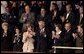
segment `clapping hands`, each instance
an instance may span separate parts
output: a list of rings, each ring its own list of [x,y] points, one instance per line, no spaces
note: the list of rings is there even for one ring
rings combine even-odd
[[[72,33],[72,35],[74,38],[75,40],[77,37],[77,33]]]
[[[57,35],[55,31],[52,31],[52,39],[55,38],[59,39],[60,35],[58,33]]]

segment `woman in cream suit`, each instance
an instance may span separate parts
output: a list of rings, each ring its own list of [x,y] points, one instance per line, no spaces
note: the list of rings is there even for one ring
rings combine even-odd
[[[22,41],[24,44],[23,45],[23,49],[22,47],[23,51],[24,52],[33,52],[34,48],[34,39],[32,38],[35,34],[33,31],[32,25],[30,24],[29,23],[26,27],[26,29],[27,31],[23,33],[23,37]]]

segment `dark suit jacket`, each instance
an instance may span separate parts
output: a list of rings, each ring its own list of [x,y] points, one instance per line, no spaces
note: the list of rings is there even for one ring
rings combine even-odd
[[[75,14],[72,12],[71,12],[68,17],[67,19],[65,19],[65,20],[64,23],[68,22],[66,21],[68,20],[72,25],[76,25],[76,21]],[[67,13],[65,13],[64,17],[65,15],[65,18],[66,18]]]
[[[3,33],[2,31],[1,40],[1,51],[10,51],[12,49],[12,45],[11,40],[12,42],[11,38],[13,36],[9,33],[11,32],[7,32],[7,36],[3,37]]]
[[[54,24],[62,24],[62,21],[58,12],[57,12],[55,17],[53,17],[53,12],[50,13],[51,17],[50,16],[51,20],[50,18],[51,22],[50,20],[51,24],[51,29],[54,30]]]
[[[67,31],[64,32],[63,43],[64,46],[73,46],[73,40],[72,31],[71,29],[68,33]]]
[[[36,38],[37,46],[36,45],[37,51],[42,52],[47,52],[48,46],[49,48],[48,42],[49,44],[49,38],[50,38],[48,30],[45,28],[45,32],[44,33],[40,33],[40,32],[39,28],[36,34]],[[46,38],[45,36],[46,34]],[[45,34],[45,35],[44,36],[44,34]]]
[[[62,22],[60,17],[59,12],[57,12],[55,17],[54,18],[53,20],[52,18],[52,23],[61,24]],[[51,13],[52,17],[53,19],[53,13]]]
[[[63,46],[69,47],[73,47],[75,44],[74,43],[72,34],[73,32],[71,29],[70,31],[66,32],[68,31],[64,31],[64,35],[62,40],[63,44]],[[67,49],[63,49],[63,53],[74,53],[74,50]]]
[[[63,41],[62,41],[64,34],[64,32],[62,32],[58,35],[60,35],[59,39],[55,38],[53,40],[53,45],[51,46],[55,45],[53,46],[63,46]],[[56,49],[56,53],[62,53],[62,49]]]

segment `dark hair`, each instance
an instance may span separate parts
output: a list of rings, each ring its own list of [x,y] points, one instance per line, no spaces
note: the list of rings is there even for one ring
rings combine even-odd
[[[28,4],[26,4],[25,7],[28,6],[29,6],[30,9],[30,5]]]
[[[30,9],[30,5],[26,4],[24,7],[23,12],[25,12],[25,7],[28,6],[29,6]],[[31,12],[31,9],[30,10]]]
[[[84,25],[80,24],[76,26],[81,26],[79,27],[83,28],[83,26]]]
[[[68,24],[72,25],[71,24],[70,22],[66,22],[65,25]]]
[[[15,26],[14,31],[17,29],[19,29],[19,31],[21,31],[19,27],[17,26]]]
[[[54,24],[54,26],[60,28],[58,29],[62,30],[62,28],[61,24]]]
[[[66,6],[69,5],[71,9],[72,7],[72,6],[69,2],[67,5],[66,3]]]
[[[58,7],[56,3],[53,3],[51,4],[55,6],[55,10],[58,10]]]
[[[45,20],[43,19],[39,19],[38,22],[41,21],[45,22]]]
[[[46,11],[45,7],[41,7],[40,12],[42,8],[43,9]]]

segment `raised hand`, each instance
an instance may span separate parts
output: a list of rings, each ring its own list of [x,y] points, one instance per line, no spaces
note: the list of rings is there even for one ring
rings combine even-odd
[[[72,33],[72,35],[74,38],[75,40],[77,38],[77,34],[76,33]]]
[[[52,40],[55,36],[55,33],[56,32],[52,31]]]

